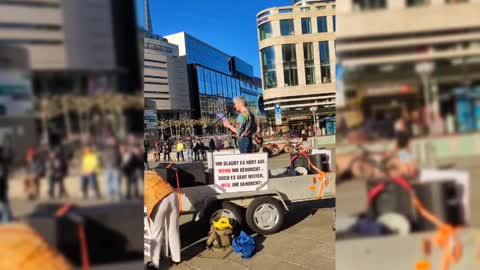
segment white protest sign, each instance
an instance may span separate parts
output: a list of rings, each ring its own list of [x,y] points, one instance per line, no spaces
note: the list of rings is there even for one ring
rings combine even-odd
[[[223,155],[236,154],[240,153],[238,150],[234,149],[235,150],[223,151],[217,152],[219,151],[213,152],[207,152],[207,163],[208,169],[213,169],[213,156],[219,155]]]
[[[150,249],[150,226],[149,219],[147,213],[147,206],[144,206],[144,255],[147,256],[151,256]]]
[[[258,190],[266,190],[267,188],[266,182],[268,181],[268,153],[257,153],[253,154],[225,155],[213,156],[214,164],[214,184],[221,188],[217,188],[219,192],[233,192],[254,191],[261,186],[265,185]]]

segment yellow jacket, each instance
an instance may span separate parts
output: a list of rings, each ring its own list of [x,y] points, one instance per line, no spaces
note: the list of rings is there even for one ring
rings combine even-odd
[[[152,218],[151,216],[154,208],[161,200],[173,192],[174,192],[174,188],[165,180],[157,173],[154,171],[144,171],[144,203],[147,208],[147,213],[150,218]]]
[[[82,174],[90,174],[98,171],[99,167],[99,160],[98,156],[95,152],[91,152],[89,153],[84,153],[84,154],[82,158],[82,171],[81,169]]]
[[[177,146],[177,151],[183,151],[184,149],[184,144],[182,143],[178,143]]]

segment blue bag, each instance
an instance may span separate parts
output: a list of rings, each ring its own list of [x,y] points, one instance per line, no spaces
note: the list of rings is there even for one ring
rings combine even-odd
[[[239,236],[234,238],[232,242],[233,249],[235,253],[242,253],[241,257],[245,259],[250,258],[255,254],[256,248],[256,243],[254,239],[243,231],[241,231]]]

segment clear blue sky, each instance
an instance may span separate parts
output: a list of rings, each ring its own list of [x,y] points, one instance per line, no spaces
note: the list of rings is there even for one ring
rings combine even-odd
[[[210,0],[206,1],[198,0],[150,0],[150,6],[154,32],[155,33],[163,36],[179,32],[186,32],[203,41],[227,53],[241,58],[253,66],[255,75],[260,76],[258,44],[256,26],[256,14],[260,11],[267,8],[290,5],[292,0],[244,0],[240,1],[224,0]],[[144,22],[143,13],[143,0],[136,0],[139,23],[142,27]]]

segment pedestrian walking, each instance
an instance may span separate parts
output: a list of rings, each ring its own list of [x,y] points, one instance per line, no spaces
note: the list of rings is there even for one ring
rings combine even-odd
[[[61,149],[56,149],[50,153],[49,162],[49,179],[48,177],[49,183],[48,194],[50,199],[55,198],[55,186],[58,186],[58,198],[64,198],[68,197],[64,184],[64,180],[68,173],[68,165],[66,160]]]
[[[126,145],[122,145],[121,147],[122,163],[121,167],[124,174],[126,178],[126,198],[130,200],[132,197],[137,197],[139,196],[137,180],[137,174],[138,164],[137,157],[132,150]]]
[[[202,141],[200,141],[199,146],[202,160],[204,161],[206,160],[206,156],[207,148]]]
[[[102,152],[102,162],[104,169],[104,177],[106,181],[106,185],[108,199],[112,201],[119,201],[121,192],[120,193],[121,170],[121,165],[122,159],[118,143],[116,137],[110,136],[105,139],[105,144],[104,148]]]
[[[159,160],[160,162],[162,151],[163,153],[163,144],[162,142],[158,142],[155,146],[154,153],[154,161],[158,162]]]
[[[144,139],[144,147],[147,152],[149,151],[151,146],[150,144],[150,140],[148,138],[148,137]]]
[[[179,225],[179,204],[178,197],[172,186],[157,173],[153,171],[146,171],[144,174],[145,187],[144,204],[147,210],[147,217],[150,225],[151,237],[150,241],[151,245],[150,254],[151,261],[146,265],[150,268],[158,269],[160,266],[160,256],[162,247],[166,247],[170,251],[171,259],[174,263],[180,263],[181,259],[181,249]],[[166,234],[169,240],[165,239]]]
[[[196,141],[195,139],[193,149],[194,155],[195,157],[194,156],[194,161],[199,161],[200,159],[200,143],[197,139]]]
[[[143,153],[144,169],[145,170],[149,170],[148,159],[148,152],[144,149]]]
[[[99,165],[100,160],[98,155],[96,151],[88,144],[84,149],[82,159],[82,166],[81,173],[82,171],[81,182],[81,189],[83,194],[83,198],[87,200],[88,196],[89,186],[95,193],[97,199],[101,199],[101,194],[99,189],[97,175],[98,177],[98,172],[100,168]]]
[[[239,112],[237,119],[236,127],[233,127],[228,121],[224,121],[224,127],[228,128],[238,136],[238,144],[240,153],[250,153],[252,150],[252,136],[256,133],[257,129],[257,125],[254,114],[248,110],[247,106],[247,102],[246,98],[242,96],[238,96],[233,99],[235,109]]]
[[[209,142],[209,152],[214,152],[216,147],[215,146],[215,142],[213,138],[211,138]]]
[[[26,158],[27,166],[26,178],[24,184],[25,191],[29,200],[34,200],[39,198],[40,192],[40,180],[45,177],[46,171],[46,165],[43,157],[39,154],[35,148],[30,148],[27,152]]]
[[[167,140],[163,145],[163,149],[162,149],[164,157],[164,161],[171,161],[171,157],[170,154],[172,149],[171,145]]]
[[[189,136],[185,142],[185,147],[187,155],[187,160],[188,162],[192,162],[193,160],[192,153],[193,155],[193,145],[192,140]]]
[[[182,140],[183,139],[179,139],[176,146],[177,154],[176,152],[177,160],[178,161],[180,161],[180,156],[183,162],[184,161],[185,161],[184,157],[184,153],[183,153],[185,148],[184,144]]]

